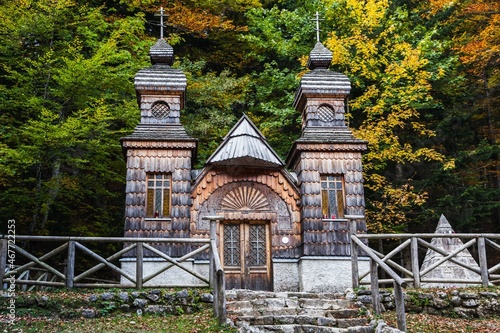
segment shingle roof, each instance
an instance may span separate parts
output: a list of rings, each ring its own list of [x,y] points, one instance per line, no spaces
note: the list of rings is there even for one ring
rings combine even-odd
[[[134,79],[134,83],[136,90],[140,91],[143,90],[166,91],[184,91],[187,86],[187,80],[185,75],[181,70],[173,68],[165,64],[155,64],[153,66],[139,70]]]
[[[179,124],[138,124],[134,130],[134,132],[129,135],[122,138],[121,141],[126,140],[155,140],[168,141],[191,140],[195,141],[197,140],[187,134],[183,126]]]
[[[159,63],[163,63],[168,65],[172,65],[174,56],[174,52],[172,47],[167,43],[165,39],[161,38],[150,48],[149,56],[153,64]]]
[[[333,58],[332,52],[325,47],[322,43],[318,41],[313,49],[310,53],[308,61],[307,67],[312,70],[316,68],[328,68]]]
[[[325,143],[360,143],[367,144],[367,141],[356,138],[348,127],[309,127],[303,130],[302,136],[295,141],[298,142]]]
[[[221,144],[215,152],[210,157],[205,164],[210,165],[241,165],[250,166],[273,167],[283,167],[284,163],[269,145],[264,137],[261,133],[245,114],[226,136]]]

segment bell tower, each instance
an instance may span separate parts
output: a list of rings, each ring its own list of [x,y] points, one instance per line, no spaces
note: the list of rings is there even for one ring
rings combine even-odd
[[[296,173],[301,196],[301,220],[303,231],[303,256],[348,256],[348,226],[346,215],[364,215],[364,196],[361,153],[367,149],[367,142],[354,137],[345,119],[347,98],[351,88],[350,80],[346,75],[328,70],[332,57],[332,52],[321,43],[319,39],[310,53],[307,66],[310,71],[303,76],[295,95],[294,108],[302,114],[302,136],[295,141],[286,161],[288,167]],[[357,230],[367,230],[364,220]]]
[[[161,37],[151,48],[149,53],[152,65],[139,71],[136,75],[134,81],[140,113],[140,121],[133,133],[121,139],[121,143],[127,162],[126,190],[125,228],[124,235],[130,237],[170,237],[181,238],[190,237],[189,232],[191,168],[196,154],[197,140],[188,135],[180,121],[180,115],[184,107],[187,79],[182,71],[172,67],[174,56],[173,48]],[[164,253],[174,256],[183,249],[170,246],[162,249]]]

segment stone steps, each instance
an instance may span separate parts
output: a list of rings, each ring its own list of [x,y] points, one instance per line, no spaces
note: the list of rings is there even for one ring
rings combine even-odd
[[[230,290],[226,292],[227,302],[227,316],[238,329],[240,333],[265,333],[269,332],[278,333],[367,333],[373,332],[369,317],[365,314],[369,313],[366,308],[358,303],[345,299],[344,294],[331,294],[287,292],[277,293],[242,290]]]

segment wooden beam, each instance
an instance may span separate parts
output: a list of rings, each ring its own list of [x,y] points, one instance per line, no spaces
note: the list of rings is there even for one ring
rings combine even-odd
[[[84,246],[77,242],[75,242],[75,246],[79,249],[87,254],[92,258],[104,264],[114,271],[118,273],[126,278],[130,281],[135,284],[136,283],[135,279],[126,272],[116,266],[92,251]]]
[[[43,267],[53,274],[57,275],[59,277],[64,280],[66,279],[65,275],[52,267],[49,265],[43,262],[36,257],[30,254],[30,253],[15,245],[14,248],[16,252],[22,255],[28,259]],[[8,273],[9,274],[14,274],[18,273],[17,269]]]
[[[372,303],[373,309],[377,315],[381,315],[381,310],[380,295],[379,291],[378,272],[378,267],[377,263],[373,260],[370,260],[370,271],[371,283]]]
[[[176,260],[179,263],[184,261],[199,253],[203,252],[211,247],[210,246],[209,244],[206,244],[196,250],[193,251]],[[173,264],[167,264],[155,272],[144,278],[143,279],[143,283],[145,283],[158,275],[174,266]]]
[[[410,239],[408,239],[393,250],[388,254],[384,256],[383,254],[373,249],[372,248],[373,253],[374,253],[390,266],[395,268],[404,273],[412,277],[413,273],[402,266],[391,260],[389,259],[407,246],[410,242]],[[362,275],[361,275],[360,279],[362,279],[367,276],[370,272],[367,272]]]
[[[143,251],[144,245],[142,242],[138,242],[137,244],[136,242],[136,288],[139,290],[143,288],[143,269],[144,249]]]
[[[486,250],[485,240],[483,237],[479,237],[481,238],[478,238],[478,247],[479,263],[481,274],[481,278],[483,286],[483,287],[487,288],[489,285],[489,275],[487,263]]]
[[[373,253],[372,249],[367,246],[360,241],[356,236],[351,236],[351,240],[356,242],[359,247],[383,269],[384,269],[389,276],[397,283],[403,287],[406,287],[407,283],[399,276],[384,262],[375,254]]]
[[[68,244],[67,242],[53,250],[46,254],[38,258],[40,261],[44,261],[61,252],[67,248]],[[33,261],[30,262],[17,268],[13,271],[13,274],[16,274],[25,271],[26,269],[30,269],[37,264]],[[32,269],[36,269],[38,268],[34,268]]]
[[[437,238],[460,238],[469,239],[481,237],[495,239],[500,239],[500,233],[496,234],[482,234],[474,233],[468,234],[460,233],[450,234],[428,233],[423,233],[407,234],[401,233],[403,234],[359,234],[358,237],[365,239],[401,239],[414,237],[423,238],[430,238],[428,239]]]
[[[7,268],[8,248],[8,239],[1,239],[0,242],[0,290],[3,290],[3,282],[6,266]]]
[[[394,282],[393,287],[394,285],[394,290],[397,320],[397,325],[399,330],[403,332],[406,332],[406,319],[405,308],[403,290],[400,284],[396,282]]]
[[[454,263],[472,271],[478,274],[481,274],[480,270],[472,268],[471,266],[458,260],[452,257],[461,252],[469,247],[475,243],[476,243],[476,239],[472,239],[461,247],[449,254],[427,242],[419,238],[419,242],[429,248],[442,255],[443,255],[443,258],[433,264],[420,272],[421,277],[422,277],[429,272],[444,262],[449,260]]]
[[[412,237],[411,240],[411,260],[413,277],[414,281],[413,280],[414,286],[415,288],[419,288],[421,287],[420,276],[420,267],[418,255],[418,240],[416,237]]]
[[[351,268],[352,288],[359,288],[360,281],[363,277],[359,276],[358,253],[358,248],[356,242],[352,241],[350,242],[351,262]],[[351,236],[357,236],[357,219],[350,219],[349,231]]]
[[[75,241],[69,241],[68,244],[67,268],[66,273],[66,286],[68,289],[72,289],[74,285],[75,263]]]
[[[174,265],[199,279],[204,282],[209,283],[209,280],[205,277],[201,275],[196,272],[190,270],[182,265],[174,259],[170,257],[162,252],[147,244],[143,244],[144,247],[154,253],[170,262]]]
[[[99,263],[86,271],[75,277],[74,281],[77,282],[81,280],[87,276],[90,275],[103,268],[107,266],[103,263]],[[121,257],[121,255],[135,248],[137,244],[135,243],[131,245],[127,247],[126,247],[113,255],[107,258],[105,259],[110,262]]]
[[[131,243],[138,242],[161,243],[209,243],[209,239],[197,238],[167,238],[127,237],[84,237],[62,236],[38,236],[16,235],[16,240],[37,241],[63,242],[72,241],[81,242],[99,242],[103,243],[108,242],[122,242]],[[0,239],[7,239],[9,235],[0,235]]]

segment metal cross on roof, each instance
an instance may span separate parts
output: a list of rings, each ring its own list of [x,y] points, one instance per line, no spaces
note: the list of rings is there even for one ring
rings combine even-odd
[[[160,39],[163,39],[164,37],[164,26],[165,28],[164,21],[164,16],[167,16],[164,11],[163,7],[160,7],[160,11],[157,13],[155,13],[155,16],[160,16]]]
[[[319,25],[319,21],[323,21],[323,19],[320,19],[319,12],[317,11],[315,15],[315,18],[311,20],[314,21],[316,21],[316,29],[317,38],[317,42],[320,42],[320,30],[321,32]]]

